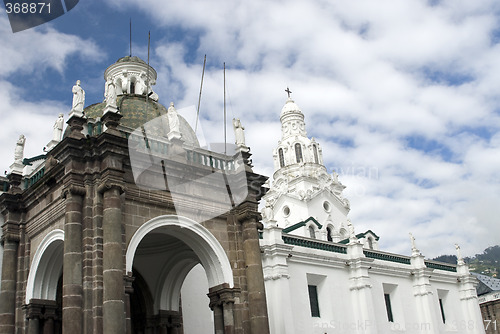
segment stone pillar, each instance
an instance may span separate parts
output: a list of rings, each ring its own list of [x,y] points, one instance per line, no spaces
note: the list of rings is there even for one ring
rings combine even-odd
[[[221,284],[223,285],[216,286],[209,289],[208,297],[210,298],[210,307],[214,313],[214,329],[216,334],[235,334],[234,305],[236,297],[240,294],[240,290],[235,288],[229,288],[229,284]]]
[[[258,225],[257,221],[258,213],[250,214],[243,214],[239,220],[242,224],[243,236],[243,250],[246,267],[247,288],[248,292],[249,314],[250,324],[252,333],[259,334],[269,333],[269,326],[268,321],[265,288],[263,274],[262,262],[260,250],[258,231],[257,229]]]
[[[347,253],[350,259],[347,263],[349,267],[349,273],[350,289],[354,306],[353,315],[356,323],[361,325],[360,333],[368,333],[372,334],[377,333],[376,322],[371,286],[368,270],[371,265],[372,259],[367,259],[363,252],[363,246],[355,237],[350,239],[350,241],[347,247]]]
[[[40,325],[43,318],[43,304],[39,302],[42,300],[32,299],[28,305],[24,305],[23,307],[26,311],[26,317],[28,322],[27,329],[27,334],[39,334],[41,326]]]
[[[82,219],[83,197],[85,194],[85,188],[72,185],[68,187],[63,191],[63,195],[66,199],[66,212],[64,228],[65,235],[64,246],[63,271],[62,304],[62,328],[64,334],[72,334],[83,333],[83,287],[82,264],[83,257],[82,250]]]
[[[132,332],[131,310],[131,305],[130,296],[134,291],[132,284],[133,284],[134,279],[135,278],[131,276],[131,272],[130,275],[125,275],[124,277],[125,293],[125,303],[126,325],[126,332],[127,334],[131,334]]]
[[[52,303],[45,305],[44,319],[43,330],[43,334],[52,334],[56,333],[55,328],[55,321],[57,317],[57,305],[54,301]]]
[[[77,139],[81,139],[86,137],[85,136],[82,132],[83,128],[83,124],[85,124],[86,120],[81,116],[74,113],[70,116],[70,117],[66,123],[67,123],[69,127],[71,132],[70,131],[69,137]]]
[[[6,222],[2,227],[3,230],[2,241],[4,247],[1,277],[0,304],[0,333],[2,334],[15,333],[16,292],[17,265],[19,238],[19,228],[18,223],[11,221],[11,217],[7,217]]]
[[[117,128],[122,117],[122,115],[118,113],[117,109],[112,107],[107,106],[103,112],[103,116],[101,118],[102,121],[106,127],[106,132],[109,133],[120,136],[121,135]]]
[[[126,332],[125,317],[125,305],[124,300],[125,294],[123,276],[124,260],[122,244],[122,226],[121,222],[122,218],[120,194],[123,192],[123,188],[117,184],[105,183],[99,187],[99,192],[103,192],[103,333],[108,334],[122,334]]]

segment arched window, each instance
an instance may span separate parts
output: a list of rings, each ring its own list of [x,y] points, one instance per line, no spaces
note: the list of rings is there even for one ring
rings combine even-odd
[[[303,161],[303,158],[301,145],[300,143],[296,143],[295,146],[296,162],[299,163]]]
[[[319,162],[318,153],[316,145],[313,145],[313,150],[315,164],[316,163],[318,164]]]
[[[332,231],[331,227],[327,227],[327,240],[329,241],[333,241],[332,236]]]
[[[285,165],[284,158],[283,150],[281,147],[278,151],[280,166],[282,169]]]
[[[130,94],[135,94],[135,84],[136,82],[135,77],[133,77],[130,83]]]
[[[373,241],[371,237],[368,238],[368,243],[369,249],[373,249]]]
[[[316,238],[315,231],[314,227],[312,225],[308,227],[309,231],[310,237],[311,238],[315,239]]]

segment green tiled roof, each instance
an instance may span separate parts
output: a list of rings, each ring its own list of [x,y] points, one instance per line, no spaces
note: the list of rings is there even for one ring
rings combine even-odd
[[[117,104],[119,112],[122,116],[120,120],[120,125],[128,128],[133,131],[146,123],[155,119],[158,117],[167,113],[167,108],[161,104],[150,99],[146,103],[146,98],[142,95],[123,95],[118,97]],[[180,131],[185,142],[191,144],[196,147],[199,147],[199,143],[193,130],[187,121],[179,114]],[[84,109],[85,116],[89,119],[96,119],[102,117],[103,111],[106,106],[106,102],[101,102],[89,106]],[[148,135],[166,136],[170,130],[167,123],[166,128],[162,128],[161,122],[158,122],[158,127],[148,127]]]
[[[297,229],[301,227],[306,226],[307,222],[312,221],[320,230],[322,227],[322,225],[316,221],[313,217],[309,217],[309,218],[301,222],[297,223],[293,225],[283,229],[283,230],[284,233],[288,233]]]

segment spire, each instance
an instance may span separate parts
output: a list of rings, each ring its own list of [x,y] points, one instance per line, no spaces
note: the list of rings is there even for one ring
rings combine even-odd
[[[273,181],[263,198],[266,204],[263,214],[265,223],[282,227],[295,226],[300,222],[311,222],[311,218],[322,226],[306,224],[291,230],[289,232],[307,237],[312,235],[308,229],[323,229],[314,235],[323,239],[340,240],[342,232],[348,226],[351,240],[355,240],[354,228],[350,222],[348,224],[347,215],[350,209],[349,201],[341,195],[345,187],[338,181],[337,173],[329,174],[323,163],[322,153],[319,143],[313,138],[307,138],[305,119],[304,115],[299,107],[291,97],[291,91],[288,87],[284,90],[288,96],[280,114],[280,119],[282,126],[282,136],[273,152],[275,171],[273,175]]]
[[[299,107],[290,96],[291,92],[288,86],[285,92],[289,95],[280,113],[280,120],[282,124],[282,135],[275,152],[275,171],[288,165],[308,163],[322,164],[322,156],[320,147],[314,138],[308,139],[305,127],[304,115]]]

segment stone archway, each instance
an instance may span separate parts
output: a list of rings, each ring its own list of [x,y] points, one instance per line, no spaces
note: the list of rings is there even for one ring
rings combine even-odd
[[[28,319],[28,333],[61,333],[60,319],[62,311],[62,301],[61,297],[63,264],[64,242],[64,231],[57,229],[48,233],[43,239],[35,253],[31,264],[27,282],[25,301],[26,316]]]
[[[195,266],[199,264],[203,267],[209,289],[204,294],[210,293],[210,307],[214,312],[214,325],[217,333],[229,330],[234,326],[233,309],[235,291],[234,287],[232,270],[227,255],[218,240],[203,226],[187,218],[174,215],[167,215],[157,217],[143,224],[134,234],[129,243],[126,254],[126,269],[129,275],[141,277],[132,284],[133,288],[130,295],[130,301],[139,298],[144,304],[144,308],[153,311],[140,319],[131,319],[132,324],[145,324],[143,328],[132,328],[132,332],[137,333],[143,332],[176,333],[182,333],[182,312],[180,308],[181,288],[186,277]],[[129,314],[138,314],[132,305]],[[151,305],[146,305],[148,298]],[[139,297],[146,295],[152,298]]]

